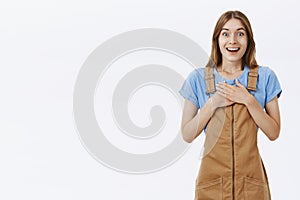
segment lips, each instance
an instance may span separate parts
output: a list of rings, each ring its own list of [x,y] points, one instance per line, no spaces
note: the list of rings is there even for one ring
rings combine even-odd
[[[238,47],[227,47],[226,50],[230,52],[236,52],[240,50],[240,48]]]

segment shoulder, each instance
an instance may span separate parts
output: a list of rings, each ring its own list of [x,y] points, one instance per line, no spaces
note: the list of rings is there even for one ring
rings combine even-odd
[[[259,76],[258,77],[259,80],[264,80],[265,82],[269,82],[270,80],[274,80],[278,79],[275,72],[274,71],[274,70],[269,67],[265,66],[259,66],[258,73]]]
[[[189,77],[194,79],[197,80],[203,79],[205,76],[205,68],[203,67],[199,68],[194,68],[194,69],[189,75]]]
[[[205,68],[201,67],[197,68],[193,68],[195,69],[191,71],[188,77],[188,79],[193,88],[197,94],[198,96],[204,89],[205,91]]]
[[[266,66],[259,66],[258,70],[258,74],[260,75],[269,76],[275,74],[274,72],[270,67]]]

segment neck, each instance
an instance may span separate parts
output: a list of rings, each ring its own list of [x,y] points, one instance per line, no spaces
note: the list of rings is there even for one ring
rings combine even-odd
[[[241,71],[243,69],[242,64],[242,62],[241,61],[235,62],[229,62],[231,61],[227,62],[229,61],[225,62],[223,61],[221,65],[220,67],[219,65],[219,70],[223,72],[232,73],[236,73],[234,72]]]

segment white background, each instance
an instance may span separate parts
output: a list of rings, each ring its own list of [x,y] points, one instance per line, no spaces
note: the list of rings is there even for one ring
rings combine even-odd
[[[199,44],[209,53],[212,30],[218,17],[227,10],[238,9],[245,13],[251,22],[257,47],[257,59],[259,64],[271,67],[276,72],[282,86],[283,92],[279,101],[282,119],[281,135],[276,141],[270,142],[260,131],[259,140],[260,151],[268,173],[273,200],[292,199],[299,199],[298,189],[300,176],[299,169],[299,112],[299,66],[300,26],[298,20],[300,16],[296,0],[276,1],[168,1],[157,0],[145,1],[141,0],[109,1],[39,1],[35,0],[23,1],[0,1],[0,90],[1,94],[0,115],[0,199],[11,200],[25,199],[36,200],[60,199],[65,200],[99,199],[158,200],[174,199],[183,200],[193,199],[194,191],[194,183],[199,165],[199,154],[203,138],[199,137],[192,145],[188,152],[178,161],[169,167],[156,173],[140,175],[125,174],[107,168],[91,157],[82,145],[76,131],[73,119],[72,100],[74,85],[81,66],[89,54],[103,42],[115,35],[135,29],[148,27],[168,29],[184,34]],[[161,99],[162,103],[171,100],[173,108],[167,107],[168,128],[172,127],[175,134],[179,127],[181,112],[175,98],[166,94]],[[149,112],[136,113],[132,103],[129,111],[133,121],[140,119],[136,123],[142,126],[149,124]],[[118,140],[117,136],[109,138],[120,148],[138,152],[142,145],[131,148],[137,141],[131,142],[127,139]],[[176,65],[173,69],[186,76],[191,69],[185,66]],[[135,100],[142,105],[143,93],[139,93]],[[149,144],[141,152],[155,151]],[[156,148],[164,148],[161,140]],[[101,120],[111,120],[108,115]],[[114,90],[107,83],[108,90]],[[98,116],[101,116],[101,110],[97,110]],[[109,121],[108,124],[115,128],[114,124]],[[152,93],[152,97],[158,93]]]

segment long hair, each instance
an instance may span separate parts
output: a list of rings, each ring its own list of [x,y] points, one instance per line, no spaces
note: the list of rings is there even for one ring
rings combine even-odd
[[[244,27],[245,27],[248,40],[247,47],[245,54],[243,55],[242,62],[243,65],[247,65],[251,68],[258,66],[258,65],[255,58],[255,43],[252,30],[251,25],[248,19],[242,12],[238,11],[228,11],[223,14],[222,14],[218,20],[214,29],[212,40],[212,46],[210,58],[206,66],[209,67],[213,67],[218,66],[223,63],[222,62],[222,56],[221,52],[219,48],[219,36],[223,27],[230,19],[234,18],[240,20],[240,21]]]

